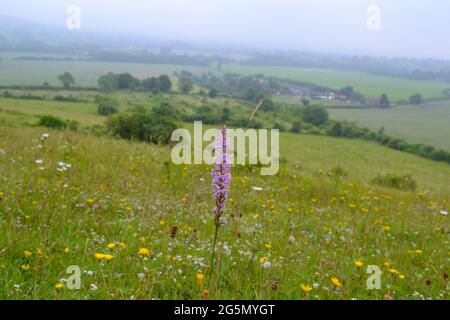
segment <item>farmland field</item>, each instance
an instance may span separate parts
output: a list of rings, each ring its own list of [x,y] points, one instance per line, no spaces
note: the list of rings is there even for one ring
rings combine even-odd
[[[90,86],[96,87],[98,78],[102,75],[111,72],[119,73],[124,72],[130,72],[134,77],[142,78],[164,74],[171,76],[175,71],[187,70],[194,72],[207,72],[209,68],[189,66],[154,64],[128,63],[101,62],[93,61],[40,61],[14,60],[14,57],[23,56],[27,56],[27,54],[7,54],[1,53],[2,60],[0,62],[0,85],[41,85],[46,82],[53,86],[61,85],[58,81],[58,75],[67,71],[73,75],[78,86]],[[34,56],[43,56],[37,52]]]
[[[326,87],[337,90],[345,86],[353,86],[355,90],[368,97],[379,97],[382,93],[386,93],[392,101],[406,100],[413,94],[419,93],[425,98],[429,98],[444,97],[443,90],[450,88],[450,84],[430,81],[420,81],[412,80],[354,72],[326,69],[315,69],[288,67],[255,66],[235,65],[224,65],[223,70],[227,72],[232,72],[245,75],[251,75],[261,73],[267,76],[273,76],[281,78],[294,80]]]
[[[329,108],[330,116],[335,119],[340,120],[344,120],[355,121],[361,126],[367,127],[373,130],[378,130],[383,126],[388,134],[416,143],[423,143],[450,150],[450,101],[442,101],[440,102],[432,102],[419,105],[413,105],[401,106],[387,109],[373,108],[352,108],[348,109],[338,108]]]

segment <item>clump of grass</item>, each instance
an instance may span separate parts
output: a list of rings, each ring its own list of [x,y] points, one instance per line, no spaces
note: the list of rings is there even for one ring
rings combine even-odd
[[[405,191],[415,191],[417,188],[417,182],[413,179],[411,175],[403,175],[389,174],[384,175],[380,175],[373,179],[372,182],[380,186],[392,188]]]

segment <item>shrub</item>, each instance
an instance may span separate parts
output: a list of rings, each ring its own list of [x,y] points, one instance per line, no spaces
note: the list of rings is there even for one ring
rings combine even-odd
[[[66,120],[65,123],[65,127],[72,131],[78,131],[78,130],[80,123],[78,121],[72,120]]]
[[[292,126],[290,130],[291,132],[296,133],[301,133],[302,125],[301,121],[294,121],[292,124]]]
[[[406,191],[415,191],[417,187],[417,183],[412,177],[411,175],[405,175],[401,176],[393,174],[389,174],[385,175],[380,175],[373,179],[372,182],[380,186],[392,188],[401,190]]]
[[[39,120],[38,125],[50,128],[59,129],[65,129],[66,127],[66,122],[63,120],[57,117],[50,115],[43,115],[45,116],[41,116]]]
[[[329,115],[326,109],[322,107],[313,105],[307,105],[303,111],[303,121],[318,126],[325,124],[328,121]]]
[[[177,128],[176,120],[171,117],[158,115],[143,108],[138,108],[129,113],[117,114],[109,117],[106,124],[108,131],[115,135],[125,139],[143,141],[158,144],[169,144],[172,132]]]
[[[218,96],[218,92],[217,89],[213,88],[212,87],[209,91],[209,97],[212,98],[216,98]]]
[[[112,114],[117,113],[118,111],[118,104],[116,100],[112,98],[104,96],[98,96],[94,99],[98,105],[98,114],[106,116]]]

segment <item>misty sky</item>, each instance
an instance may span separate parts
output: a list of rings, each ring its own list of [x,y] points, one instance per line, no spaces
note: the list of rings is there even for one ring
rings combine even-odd
[[[268,48],[291,49],[340,53],[442,58],[450,60],[450,1],[443,0],[271,0],[96,0],[0,0],[0,13],[55,25],[65,26],[67,17],[66,8],[73,3],[82,9],[82,30],[103,30],[139,33],[172,40],[203,41]],[[366,25],[368,5],[377,4],[381,10],[381,30],[369,30]]]

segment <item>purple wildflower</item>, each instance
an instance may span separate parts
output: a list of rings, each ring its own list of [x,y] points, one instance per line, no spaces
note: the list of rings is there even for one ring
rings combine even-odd
[[[213,209],[215,214],[215,222],[216,226],[220,226],[220,219],[225,210],[225,204],[227,200],[229,187],[231,179],[230,166],[230,162],[229,157],[227,153],[227,149],[229,148],[229,144],[226,138],[226,129],[224,125],[216,140],[215,155],[215,159],[216,167],[212,169],[212,176],[213,198],[215,202],[216,207]]]

